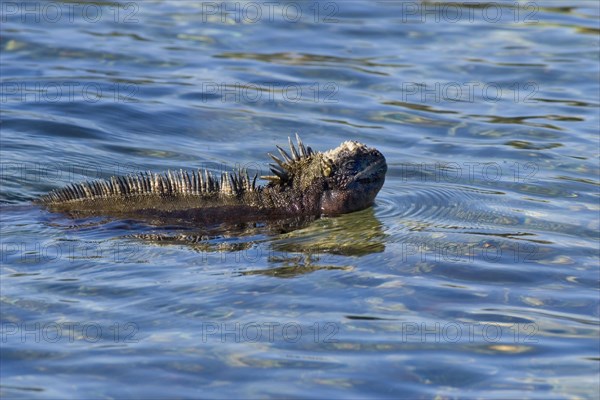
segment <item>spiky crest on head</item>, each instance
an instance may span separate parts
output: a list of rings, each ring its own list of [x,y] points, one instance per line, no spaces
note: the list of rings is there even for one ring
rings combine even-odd
[[[261,176],[262,179],[270,180],[271,185],[282,186],[286,186],[292,183],[294,175],[299,169],[303,165],[316,154],[311,147],[305,146],[297,133],[296,132],[297,149],[289,136],[288,140],[291,156],[282,148],[276,145],[281,157],[280,158],[270,153],[267,154],[275,161],[276,164],[269,164],[270,170],[274,175]]]

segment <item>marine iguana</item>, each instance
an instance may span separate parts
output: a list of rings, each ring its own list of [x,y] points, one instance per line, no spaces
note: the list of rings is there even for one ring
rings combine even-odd
[[[219,179],[207,170],[168,172],[161,174],[145,172],[127,176],[73,184],[41,196],[35,201],[54,212],[59,212],[78,217],[107,215],[127,218],[166,219],[189,223],[206,225],[227,222],[247,222],[309,216],[331,216],[360,210],[371,206],[384,182],[387,166],[384,156],[377,150],[355,141],[346,141],[335,149],[324,152],[316,152],[305,146],[296,134],[297,146],[288,138],[291,155],[278,145],[280,157],[268,153],[275,163],[269,165],[273,175],[260,177],[270,182],[264,186],[256,185],[257,174],[251,179],[246,170],[241,169],[233,173],[223,173]]]

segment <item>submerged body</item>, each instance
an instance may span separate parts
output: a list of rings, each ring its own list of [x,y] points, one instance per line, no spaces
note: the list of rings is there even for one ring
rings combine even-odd
[[[315,152],[297,137],[297,147],[290,141],[290,155],[278,146],[281,158],[268,154],[277,164],[269,164],[274,175],[262,177],[270,181],[266,186],[256,185],[257,175],[252,180],[243,169],[233,174],[225,173],[218,180],[206,170],[170,172],[163,174],[145,173],[124,177],[113,177],[109,180],[79,183],[56,190],[39,198],[37,202],[52,211],[66,213],[73,216],[91,216],[106,215],[131,218],[178,220],[198,224],[209,224],[225,222],[246,222],[306,216],[336,215],[360,210],[371,206],[384,181],[387,168],[386,160],[379,151],[354,141],[343,142],[338,148],[325,152]]]

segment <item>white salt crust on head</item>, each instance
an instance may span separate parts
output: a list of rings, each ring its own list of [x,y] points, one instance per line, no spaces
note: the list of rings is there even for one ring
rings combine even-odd
[[[355,152],[358,150],[365,149],[368,147],[363,144],[356,141],[345,141],[336,148],[325,152],[324,151],[323,155],[325,159],[334,160],[336,159],[339,153],[344,151]]]

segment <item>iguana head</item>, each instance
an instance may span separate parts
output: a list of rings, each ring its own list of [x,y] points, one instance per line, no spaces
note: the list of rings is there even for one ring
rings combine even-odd
[[[272,164],[271,169],[277,176],[265,177],[271,180],[270,187],[279,187],[283,190],[287,188],[298,191],[311,199],[320,203],[321,213],[325,215],[334,215],[356,211],[366,208],[372,205],[376,196],[384,183],[387,166],[384,156],[377,150],[355,141],[346,141],[336,148],[323,153],[312,151],[311,147],[305,148],[297,135],[298,149],[290,142],[291,157],[282,149],[278,147],[284,161],[270,154],[277,164]]]
[[[363,209],[372,205],[376,196],[384,183],[387,166],[384,156],[377,150],[354,141],[348,141],[343,143],[337,148],[324,153],[322,162],[326,185],[321,201],[321,207],[322,213],[328,215],[345,213]]]

